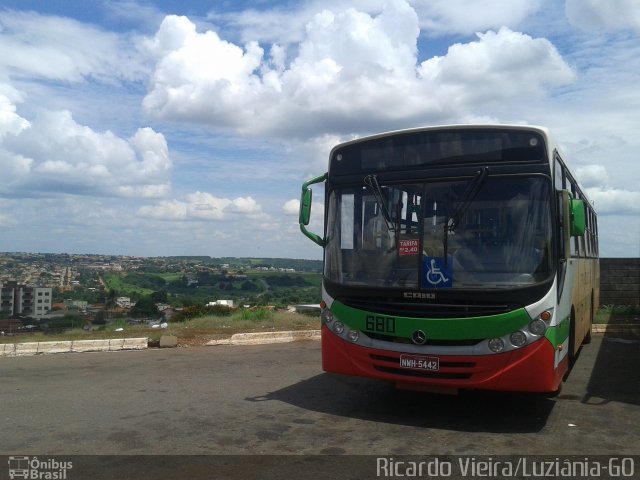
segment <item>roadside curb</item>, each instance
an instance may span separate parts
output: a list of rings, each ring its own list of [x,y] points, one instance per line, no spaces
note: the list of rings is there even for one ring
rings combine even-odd
[[[217,340],[213,340],[206,343],[207,346],[228,345],[257,345],[279,343],[285,343],[303,340],[319,340],[321,335],[319,330],[307,330],[303,331],[291,331],[269,332],[243,333],[234,334],[229,339]]]
[[[148,338],[134,338],[91,340],[65,341],[41,342],[31,342],[12,344],[0,344],[0,357],[11,357],[37,355],[66,353],[100,352],[130,350],[142,350],[148,348]]]

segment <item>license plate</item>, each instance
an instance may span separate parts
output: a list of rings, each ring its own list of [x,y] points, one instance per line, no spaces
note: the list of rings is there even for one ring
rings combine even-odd
[[[414,355],[400,355],[400,367],[402,368],[418,370],[435,371],[439,371],[439,358],[437,357]]]

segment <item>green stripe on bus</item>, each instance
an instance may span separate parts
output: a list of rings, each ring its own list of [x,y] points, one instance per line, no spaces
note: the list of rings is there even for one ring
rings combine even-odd
[[[424,331],[429,339],[445,340],[483,339],[498,337],[511,333],[524,327],[532,320],[524,308],[497,315],[456,318],[419,318],[395,316],[351,308],[338,301],[334,301],[331,310],[336,318],[352,329],[389,336],[410,338],[412,333],[418,329]]]
[[[559,322],[557,326],[548,328],[544,336],[548,339],[555,349],[567,339],[569,335],[569,328],[570,324],[569,317]]]

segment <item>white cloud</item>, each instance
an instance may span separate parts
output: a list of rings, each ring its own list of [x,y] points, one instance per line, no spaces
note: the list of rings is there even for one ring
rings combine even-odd
[[[593,202],[595,209],[598,214],[631,215],[636,216],[640,215],[640,192],[636,191],[631,191],[613,188],[594,187],[586,189],[587,196]]]
[[[607,185],[609,177],[606,169],[603,165],[592,164],[577,168],[575,174],[578,181],[585,187],[592,187],[594,186]]]
[[[567,17],[572,24],[586,31],[619,30],[632,30],[636,32],[640,32],[640,4],[635,0],[566,0],[565,7]]]
[[[186,206],[186,219],[217,220],[224,218],[224,210],[232,204],[232,201],[228,199],[215,197],[208,193],[198,191],[187,196],[188,202]]]
[[[152,89],[142,103],[147,111],[159,117],[191,121],[208,120],[214,124],[237,124],[250,116],[249,104],[255,97],[256,89],[262,89],[263,85],[253,73],[259,66],[264,52],[254,41],[244,49],[220,39],[214,31],[208,31],[203,34],[196,33],[195,25],[185,17],[167,16],[163,22],[158,32],[152,41],[147,42],[149,50],[160,58],[152,78]]]
[[[575,74],[563,60],[557,50],[548,40],[541,38],[534,39],[527,35],[503,27],[497,32],[490,31],[484,34],[478,34],[479,41],[466,44],[453,44],[445,56],[432,58],[422,63],[419,70],[421,77],[430,82],[444,97],[444,101],[450,104],[469,106],[486,102],[496,102],[526,94],[528,97],[541,95],[546,88],[570,84],[575,78]]]
[[[14,128],[15,134],[0,139],[0,163],[3,173],[0,179],[0,192],[22,195],[52,193],[70,193],[101,196],[147,197],[163,197],[170,191],[169,178],[172,166],[165,137],[149,128],[141,128],[129,139],[120,138],[109,131],[97,132],[88,127],[76,123],[68,111],[42,111],[30,122],[19,117],[14,123],[20,123],[20,128]]]
[[[73,82],[79,82],[91,77],[101,81],[126,80],[141,80],[147,71],[142,58],[135,48],[135,38],[104,31],[98,28],[69,18],[41,15],[34,12],[20,12],[5,10],[0,12],[0,49],[3,53],[0,57],[0,73],[6,72],[19,76],[27,75],[34,78]]]
[[[242,42],[246,43],[252,41],[285,45],[301,43],[305,37],[305,26],[313,16],[325,10],[333,11],[346,9],[344,0],[314,0],[299,3],[295,9],[279,6],[259,9],[253,8],[237,11],[230,11],[229,9],[211,10],[207,16],[208,20],[217,26],[226,34],[235,36]],[[350,0],[349,6],[359,11],[371,14],[378,14],[388,1],[382,0]]]
[[[15,155],[8,152],[0,147],[0,170],[3,174],[0,178],[0,192],[2,192],[3,185],[13,185],[17,181],[29,175],[33,164],[33,160],[19,155]]]
[[[250,215],[255,215],[260,213],[261,209],[260,205],[251,197],[239,197],[234,199],[228,209],[229,212]]]
[[[251,216],[258,216],[261,212],[261,206],[251,197],[239,197],[232,200],[213,196],[209,193],[197,191],[186,196],[185,200],[161,201],[155,205],[140,207],[137,212],[138,217],[160,220],[173,221],[184,221],[188,220],[201,221],[212,221],[225,220],[230,218],[229,214],[237,214]]]
[[[476,32],[499,28],[506,25],[512,27],[517,26],[540,9],[543,0],[408,0],[407,3],[416,11],[423,34],[429,37],[451,34],[460,35],[470,35]],[[301,43],[305,38],[305,26],[312,17],[323,11],[339,11],[345,9],[345,2],[341,0],[315,0],[303,3],[294,9],[278,7],[262,9],[250,9],[238,11],[211,11],[208,16],[209,20],[222,29],[225,34],[235,35],[243,42],[255,41],[271,43],[288,44]],[[351,8],[374,17],[394,2],[387,0],[352,0],[347,3]]]
[[[139,208],[137,214],[141,217],[162,220],[183,220],[187,219],[187,203],[180,202],[173,200],[175,201],[162,201],[153,206],[144,206]]]
[[[373,15],[351,8],[317,13],[306,25],[305,37],[283,70],[282,55],[276,55],[277,61],[265,57],[263,49],[252,41],[241,47],[222,39],[213,31],[197,32],[195,25],[185,17],[168,16],[153,39],[148,41],[149,48],[158,56],[150,90],[144,100],[145,111],[158,118],[203,123],[251,135],[262,134],[308,137],[331,133],[344,134],[377,131],[401,124],[413,125],[426,119],[444,116],[457,117],[473,114],[481,106],[522,96],[543,95],[548,89],[568,84],[574,80],[574,74],[550,42],[542,38],[534,38],[505,28],[480,34],[475,42],[453,45],[445,56],[433,58],[417,65],[418,18],[414,9],[404,1],[387,2],[379,14]]]
[[[17,224],[16,220],[12,217],[6,214],[0,213],[0,227],[6,227],[13,226],[17,225]]]
[[[284,203],[282,209],[285,215],[290,216],[297,216],[299,212],[300,202],[299,200],[295,199],[291,199]]]
[[[540,8],[541,0],[417,0],[412,3],[420,15],[421,21],[421,27],[425,30],[427,35],[462,34],[471,34],[489,29],[498,29],[506,25],[516,26]]]
[[[0,141],[8,134],[16,135],[30,126],[30,123],[25,119],[19,116],[16,112],[16,106],[13,100],[9,96],[10,93],[15,98],[16,94],[14,90],[7,84],[0,83]],[[3,91],[7,91],[7,94],[3,94]]]

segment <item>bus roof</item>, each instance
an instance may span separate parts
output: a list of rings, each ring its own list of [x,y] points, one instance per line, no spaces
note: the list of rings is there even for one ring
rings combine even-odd
[[[537,132],[544,136],[548,143],[557,147],[557,143],[554,140],[547,127],[534,125],[522,124],[502,124],[497,123],[493,124],[452,124],[427,126],[402,129],[384,132],[357,138],[335,145],[332,151],[350,145],[368,141],[401,134],[454,129],[458,130],[469,129],[496,129],[496,128],[508,130],[527,130]]]

